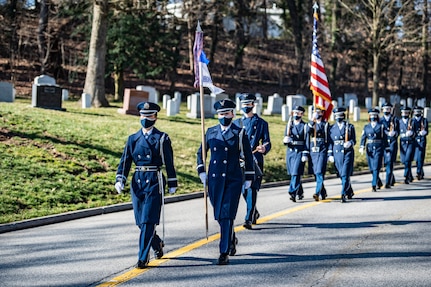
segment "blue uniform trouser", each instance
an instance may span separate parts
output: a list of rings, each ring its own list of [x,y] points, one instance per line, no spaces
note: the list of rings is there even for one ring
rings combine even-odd
[[[155,250],[156,250],[160,249],[162,241],[158,235],[156,233],[155,229],[156,225],[154,224],[141,224],[140,226],[139,224],[140,231],[139,248],[138,259],[144,261],[148,261],[149,254],[150,248],[151,247]]]
[[[221,254],[228,254],[230,250],[230,247],[234,239],[233,224],[233,219],[219,219],[218,222],[220,226],[220,231],[221,235],[220,239],[219,248]]]
[[[412,162],[410,161],[406,161],[404,164],[404,177],[409,180],[412,179],[413,179],[412,170],[411,171],[412,166]]]
[[[375,186],[373,187],[377,186],[379,175],[379,174],[378,170],[374,170],[370,173],[372,173],[372,186]]]
[[[341,190],[341,195],[346,195],[346,193],[348,190],[350,186],[350,177],[346,176],[341,176],[342,189]]]
[[[323,186],[323,182],[324,178],[322,173],[318,173],[316,174],[315,175],[316,185],[316,189],[315,193],[319,195],[322,190]]]
[[[394,177],[393,172],[393,168],[394,164],[393,161],[390,161],[386,163],[386,185],[391,185],[396,181],[392,178]]]
[[[253,221],[254,216],[256,207],[257,194],[257,190],[253,188],[244,189],[243,187],[243,197],[245,198],[247,207],[247,213],[246,211],[245,221]]]
[[[300,175],[291,175],[290,185],[289,189],[289,193],[295,195],[295,197],[300,187],[300,183],[301,177]]]
[[[423,176],[424,174],[423,168],[424,162],[424,161],[422,158],[418,160],[417,163],[417,170],[416,174],[419,176]]]

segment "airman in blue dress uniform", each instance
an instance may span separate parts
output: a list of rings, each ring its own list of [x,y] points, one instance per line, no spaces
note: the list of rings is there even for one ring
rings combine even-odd
[[[368,165],[370,171],[372,175],[372,191],[376,191],[383,185],[379,176],[379,173],[382,166],[383,155],[388,146],[387,145],[387,137],[384,125],[379,122],[379,111],[376,107],[368,110],[369,118],[369,123],[364,126],[362,134],[359,152],[362,154],[364,153],[364,149],[366,148],[366,153]]]
[[[341,202],[346,202],[346,198],[351,199],[354,194],[351,184],[350,177],[352,175],[354,166],[354,151],[353,147],[356,143],[356,135],[354,126],[346,121],[345,108],[340,107],[333,110],[334,116],[336,123],[332,125],[329,131],[328,161],[333,162],[338,176],[340,177],[342,185],[341,192]]]
[[[402,106],[401,109],[401,119],[399,119],[400,141],[400,160],[404,167],[404,179],[405,177],[404,183],[408,184],[413,181],[412,168],[412,163],[414,156],[414,143],[415,135],[412,129],[412,118],[410,117],[411,109],[410,107]]]
[[[387,136],[387,147],[384,153],[384,160],[386,172],[386,181],[385,188],[391,188],[391,186],[394,186],[396,180],[394,174],[393,175],[394,163],[397,159],[398,145],[398,137],[400,132],[399,127],[399,119],[393,115],[393,105],[389,103],[385,103],[382,107],[383,116],[379,122],[384,125],[384,130]]]
[[[235,120],[235,124],[244,129],[249,139],[254,158],[255,176],[252,186],[248,189],[243,189],[243,195],[246,201],[247,209],[245,219],[243,226],[248,229],[252,229],[252,224],[255,224],[260,215],[256,207],[257,193],[261,187],[264,165],[264,156],[270,151],[271,146],[268,123],[252,111],[255,106],[256,95],[250,94],[242,94],[240,98],[243,115],[240,119]]]
[[[296,203],[296,196],[302,200],[303,196],[301,189],[301,176],[303,175],[305,163],[308,160],[309,152],[306,147],[306,124],[302,119],[305,109],[301,106],[295,106],[292,110],[292,117],[286,126],[283,142],[287,146],[286,157],[286,163],[287,171],[291,176],[289,190],[290,200]]]
[[[319,201],[319,195],[323,199],[325,199],[327,195],[326,191],[324,187],[324,178],[326,171],[328,155],[329,135],[329,123],[323,119],[324,110],[323,108],[315,107],[312,119],[308,124],[307,129],[307,134],[306,141],[307,149],[310,153],[312,167],[316,182],[316,187],[315,194],[313,194],[313,198],[317,201]]]
[[[254,178],[253,156],[249,140],[243,129],[232,123],[234,115],[235,103],[229,99],[226,99],[215,102],[214,107],[218,114],[219,125],[208,128],[205,138],[205,151],[201,145],[197,153],[197,171],[202,182],[204,185],[208,179],[208,193],[214,212],[214,218],[219,222],[221,235],[219,245],[220,255],[217,262],[218,265],[225,265],[229,263],[229,255],[234,256],[236,252],[237,239],[233,229],[234,220],[237,214],[238,206],[242,191],[242,188],[249,189]],[[207,175],[203,159],[203,152],[207,153],[208,149],[211,153]],[[245,165],[241,169],[241,160]]]
[[[426,146],[427,142],[426,137],[428,133],[428,120],[423,117],[423,112],[424,108],[420,106],[413,107],[413,118],[412,120],[413,130],[415,134],[415,142],[414,140],[415,154],[414,158],[417,165],[416,176],[418,180],[423,179],[424,175],[423,167],[426,151]]]
[[[135,171],[133,174],[130,187],[136,225],[140,228],[139,250],[137,268],[144,268],[148,265],[150,246],[155,252],[155,257],[160,259],[163,255],[163,242],[156,233],[156,225],[159,225],[163,195],[165,191],[166,179],[161,170],[164,164],[167,175],[167,184],[169,188],[169,193],[175,193],[177,186],[176,172],[174,166],[173,152],[169,136],[165,133],[160,131],[154,127],[160,107],[157,104],[149,102],[142,102],[137,105],[137,109],[140,114],[140,120],[142,127],[138,132],[129,136],[125,147],[117,170],[115,187],[118,193],[122,192],[132,165],[135,164]]]

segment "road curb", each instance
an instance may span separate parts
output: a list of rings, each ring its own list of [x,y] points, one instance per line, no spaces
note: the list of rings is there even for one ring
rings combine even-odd
[[[113,205],[70,212],[54,215],[46,216],[38,218],[14,222],[0,225],[0,234],[8,232],[37,227],[57,223],[93,216],[129,210],[133,209],[131,201],[127,203],[117,204]],[[165,198],[165,204],[168,204],[198,198],[203,198],[204,194],[203,191],[188,194],[171,196]],[[261,189],[283,186],[289,185],[289,180],[276,182],[266,183],[262,184]],[[367,174],[370,172],[366,170],[362,171],[354,172],[353,176]],[[314,177],[303,178],[302,182],[314,182]],[[328,179],[332,179],[337,177],[335,174],[331,174],[324,177]],[[395,169],[401,169],[405,166],[399,165],[393,168]]]

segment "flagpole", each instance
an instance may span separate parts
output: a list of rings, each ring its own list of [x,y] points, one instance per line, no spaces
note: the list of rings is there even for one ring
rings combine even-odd
[[[207,154],[205,134],[205,120],[204,97],[204,90],[202,76],[202,63],[200,60],[200,55],[203,51],[202,48],[195,59],[198,64],[199,85],[200,97],[200,106],[201,128],[201,143],[202,157],[203,165],[206,171],[206,160]],[[207,192],[208,194],[207,180],[203,183],[204,189],[204,194],[205,216],[205,230],[206,238],[208,241],[208,205]],[[198,22],[196,32],[202,32],[199,21]]]

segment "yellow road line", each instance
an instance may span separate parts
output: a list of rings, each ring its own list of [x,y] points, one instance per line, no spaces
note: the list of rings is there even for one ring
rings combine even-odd
[[[108,287],[117,286],[130,280],[148,271],[153,267],[156,267],[171,259],[175,258],[183,254],[191,251],[195,249],[203,246],[208,243],[212,242],[220,238],[220,233],[217,233],[208,237],[208,239],[202,239],[183,247],[168,253],[164,255],[164,257],[160,259],[156,259],[148,263],[148,268],[142,269],[135,268],[120,275],[112,279],[97,286],[98,287]],[[257,224],[261,224],[269,221],[276,218],[308,208],[315,206],[324,202],[329,202],[340,199],[340,196],[335,198],[328,198],[324,200],[316,201],[285,210],[263,217],[257,220]],[[365,193],[370,191],[372,189],[362,189],[364,190],[355,191],[355,194]],[[241,225],[236,227],[235,228],[235,233],[246,229]]]

